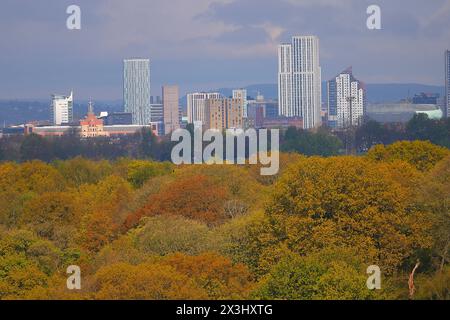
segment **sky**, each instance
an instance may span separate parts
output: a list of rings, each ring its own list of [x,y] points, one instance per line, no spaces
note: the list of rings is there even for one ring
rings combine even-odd
[[[279,43],[288,42],[293,35],[317,35],[320,40],[320,55],[323,80],[327,80],[352,65],[355,76],[366,83],[415,83],[444,85],[444,51],[450,48],[450,0],[216,0],[0,0],[0,99],[47,99],[53,93],[68,93],[72,88],[79,99],[113,100],[122,98],[122,60],[129,57],[145,57],[151,60],[151,88],[153,95],[160,95],[162,84],[178,84],[182,92],[210,90],[223,87],[236,88],[252,84],[277,83],[277,47]],[[68,30],[66,26],[67,15],[66,10],[69,5],[78,5],[81,9],[81,30]],[[368,5],[380,5],[382,30],[369,30],[366,25]]]

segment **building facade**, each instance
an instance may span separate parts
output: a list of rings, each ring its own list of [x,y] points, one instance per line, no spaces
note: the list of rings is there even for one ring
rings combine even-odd
[[[450,50],[445,51],[445,84],[446,92],[445,101],[444,106],[445,104],[444,116],[446,117],[450,117]]]
[[[207,119],[206,116],[206,101],[209,99],[221,99],[221,93],[188,93],[187,96],[187,111],[188,123],[194,124],[197,123],[205,123]]]
[[[248,101],[247,100],[247,90],[245,89],[237,89],[232,91],[232,95],[233,99],[240,99],[242,104],[242,113],[243,118],[246,118],[247,116]]]
[[[80,136],[83,138],[91,138],[105,136],[109,135],[104,131],[104,124],[103,119],[99,119],[94,113],[92,104],[93,103],[89,102],[88,112],[86,118],[80,121]]]
[[[241,99],[225,98],[221,98],[217,99],[208,99],[206,102],[206,117],[207,119],[205,124],[206,128],[211,129],[219,130],[221,131],[227,129],[239,128],[243,128],[242,105]]]
[[[163,122],[164,120],[164,113],[163,104],[161,103],[154,103],[150,105],[151,118],[153,122]]]
[[[169,86],[167,85],[162,87],[163,107],[164,131],[166,135],[180,128],[180,119],[179,96],[179,90],[178,86],[171,85]]]
[[[132,115],[133,124],[140,125],[145,125],[150,123],[151,119],[149,118],[150,102],[150,61],[147,59],[125,59],[123,69],[123,88],[124,112],[133,114]]]
[[[51,112],[52,122],[55,126],[59,126],[73,122],[73,92],[71,92],[69,96],[57,95],[52,95],[52,99]]]
[[[350,67],[342,72],[334,78],[328,82],[328,126],[335,129],[341,129],[353,126],[358,126],[362,123],[366,110],[366,97],[364,84],[355,78],[352,73],[352,68]]]
[[[309,129],[321,126],[321,70],[319,58],[319,39],[315,36],[294,36],[291,44],[281,44],[278,49],[278,87],[279,115],[287,117],[302,117],[304,128]]]

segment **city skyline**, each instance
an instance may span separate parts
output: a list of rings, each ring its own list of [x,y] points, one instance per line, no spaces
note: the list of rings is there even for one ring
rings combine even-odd
[[[125,3],[118,1],[78,1],[82,14],[82,30],[67,30],[65,26],[67,1],[53,2],[44,0],[37,3],[20,0],[4,2],[0,15],[1,53],[0,98],[47,98],[49,92],[66,92],[73,88],[80,100],[91,98],[121,100],[121,59],[133,56],[150,57],[153,66],[154,89],[168,83],[177,83],[180,87],[180,95],[191,92],[229,87],[238,88],[253,84],[276,83],[276,64],[277,46],[296,34],[316,34],[321,40],[321,52],[322,78],[329,79],[347,65],[353,65],[358,71],[358,76],[367,83],[418,83],[443,86],[442,65],[442,52],[449,47],[450,31],[448,27],[450,19],[450,2],[443,0],[430,2],[415,0],[405,5],[403,1],[379,1],[382,14],[382,30],[367,30],[366,25],[366,9],[370,2],[352,0],[339,4],[334,1],[298,1],[288,0],[275,2],[266,0],[214,1],[209,0],[164,2],[135,0]],[[170,18],[171,24],[162,30],[157,27]]]

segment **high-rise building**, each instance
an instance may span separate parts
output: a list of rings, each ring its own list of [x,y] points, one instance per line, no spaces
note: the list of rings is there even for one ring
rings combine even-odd
[[[247,95],[247,90],[245,89],[237,89],[232,91],[232,97],[235,99],[241,99],[243,116],[245,119],[247,116],[247,110],[248,106]]]
[[[162,92],[164,119],[164,129],[166,135],[180,128],[180,124],[179,97],[179,90],[178,86],[172,85],[167,85],[162,87]]]
[[[214,98],[206,100],[206,121],[205,126],[210,129],[222,130],[227,129],[239,128],[243,128],[242,105],[241,99],[225,98]]]
[[[51,111],[52,121],[54,125],[59,126],[63,124],[67,124],[73,122],[73,92],[71,92],[69,96],[57,95],[52,95],[52,100]]]
[[[366,105],[366,101],[364,84],[355,78],[352,73],[352,68],[350,67],[342,72],[334,78],[328,82],[328,125],[332,128],[345,128],[351,126],[357,126],[361,124],[365,113]]]
[[[124,111],[127,112],[132,113],[133,124],[144,125],[148,124],[151,120],[148,116],[150,113],[150,63],[148,59],[124,59],[123,76],[123,85],[124,107]]]
[[[278,49],[278,83],[279,115],[289,117],[302,117],[305,129],[315,128],[321,126],[321,69],[319,59],[319,39],[315,36],[294,36],[291,44],[281,44]]]
[[[278,51],[278,95],[279,115],[287,115],[292,113],[292,65],[291,61],[292,57],[292,44],[283,44],[279,46]]]
[[[188,123],[194,124],[195,123],[206,123],[206,100],[211,99],[221,99],[221,93],[191,93],[187,95],[187,111]]]
[[[445,67],[446,90],[445,103],[444,117],[450,117],[450,50],[445,51],[445,62],[446,60]]]
[[[161,103],[154,103],[150,105],[151,116],[152,122],[159,122],[163,123],[164,121],[164,111],[163,104]]]

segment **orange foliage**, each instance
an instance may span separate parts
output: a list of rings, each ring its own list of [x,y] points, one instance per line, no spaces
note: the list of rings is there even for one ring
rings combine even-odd
[[[207,291],[209,298],[216,299],[245,299],[250,292],[251,288],[251,275],[246,266],[242,264],[233,264],[230,259],[226,258],[215,253],[207,253],[196,256],[187,256],[179,253],[168,256],[163,262],[175,268],[179,272],[186,275],[197,283],[201,287]]]
[[[149,197],[146,205],[135,213],[127,217],[124,228],[128,229],[136,225],[143,216],[166,215],[179,215],[187,218],[201,221],[209,225],[214,225],[223,222],[226,218],[224,211],[224,202],[228,199],[229,195],[225,187],[213,181],[212,178],[202,175],[195,175],[191,176],[182,177],[163,186],[159,192]]]

